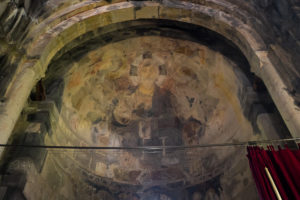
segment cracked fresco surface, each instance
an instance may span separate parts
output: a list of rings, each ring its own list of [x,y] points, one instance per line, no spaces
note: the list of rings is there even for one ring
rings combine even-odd
[[[162,140],[167,145],[184,145],[201,144],[201,141],[222,142],[234,138],[241,140],[245,139],[253,133],[250,123],[244,118],[238,95],[242,90],[247,81],[239,71],[238,67],[228,59],[204,46],[192,42],[152,36],[124,40],[104,46],[90,52],[79,60],[73,63],[69,70],[64,76],[65,86],[62,98],[63,105],[61,113],[69,123],[72,131],[86,142],[93,144],[112,146],[162,145]],[[232,123],[237,124],[231,127]]]
[[[240,99],[245,88],[249,86],[249,82],[240,70],[239,66],[221,54],[203,45],[188,41],[156,36],[143,36],[124,40],[99,47],[90,51],[79,58],[70,62],[63,60],[55,63],[54,69],[56,75],[64,81],[61,98],[62,106],[60,114],[76,139],[67,141],[71,144],[97,146],[160,146],[191,145],[215,143],[222,143],[230,141],[245,141],[254,136],[251,124],[244,116]],[[147,154],[141,153],[123,152],[122,156],[111,154],[107,157],[99,155],[94,157],[79,155],[74,158],[83,164],[90,163],[87,168],[99,176],[112,178],[117,181],[123,181],[133,184],[145,184],[154,185],[163,181],[170,182],[187,179],[187,177],[194,177],[204,176],[216,169],[215,175],[223,171],[218,167],[221,163],[233,161],[236,157],[230,158],[236,151],[232,150],[216,154],[201,150],[201,159],[195,159],[196,151],[185,154],[179,153],[170,153],[152,157]],[[61,133],[57,133],[56,140],[59,144]],[[55,97],[54,93],[49,92],[48,98]]]

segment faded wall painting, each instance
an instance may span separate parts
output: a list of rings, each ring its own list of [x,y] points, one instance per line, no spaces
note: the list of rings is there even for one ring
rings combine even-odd
[[[145,36],[128,39],[98,47],[84,54],[77,59],[61,60],[54,66],[56,70],[55,74],[64,82],[61,97],[61,105],[59,124],[63,124],[65,128],[58,128],[48,142],[58,145],[128,147],[157,146],[182,146],[244,141],[254,137],[252,126],[248,120],[244,117],[242,101],[245,90],[249,87],[249,82],[236,63],[203,45],[189,41],[155,36]],[[109,152],[97,151],[75,152],[60,159],[59,163],[75,163],[87,172],[72,172],[72,174],[79,174],[94,184],[99,185],[98,177],[107,178],[116,183],[126,184],[142,187],[135,191],[144,192],[150,188],[163,185],[180,183],[179,188],[192,187],[210,180],[218,180],[224,188],[226,184],[231,187],[231,181],[222,176],[227,167],[238,166],[239,160],[242,156],[238,149],[231,148],[226,150],[194,149],[183,151],[177,151],[167,150],[162,152],[128,151]],[[57,94],[49,92],[47,99],[57,98]],[[85,176],[88,171],[94,175]],[[240,179],[248,176],[246,172]],[[74,166],[68,169],[73,171]],[[243,171],[246,166],[241,166]]]
[[[90,52],[79,61],[75,62],[65,77],[65,87],[63,95],[63,108],[61,113],[73,132],[86,143],[108,146],[128,146],[153,145],[188,145],[212,142],[224,142],[230,138],[246,139],[252,131],[249,123],[244,119],[238,97],[238,93],[243,90],[245,79],[239,71],[238,67],[222,56],[204,46],[191,42],[158,37],[142,37],[134,39],[129,39],[102,47]]]

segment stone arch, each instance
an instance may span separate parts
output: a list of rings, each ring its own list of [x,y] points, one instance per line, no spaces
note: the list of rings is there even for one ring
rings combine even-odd
[[[3,104],[7,112],[0,115],[0,127],[2,131],[1,139],[5,142],[7,141],[30,92],[37,81],[44,76],[49,64],[58,51],[77,38],[88,32],[96,35],[99,28],[112,24],[140,19],[163,19],[184,22],[204,27],[218,33],[234,43],[243,53],[246,57],[251,67],[251,70],[263,80],[267,88],[279,110],[282,115],[284,120],[293,136],[299,136],[300,130],[300,112],[294,106],[293,99],[289,94],[284,83],[269,58],[267,48],[259,33],[241,18],[225,12],[226,9],[233,10],[232,5],[228,4],[214,6],[210,6],[177,1],[149,2],[123,2],[101,6],[100,2],[93,4],[83,4],[76,5],[74,10],[62,11],[51,16],[33,30],[28,36],[23,45],[26,50],[26,54],[20,62],[16,73],[5,95],[6,100]],[[115,27],[121,29],[123,27]]]

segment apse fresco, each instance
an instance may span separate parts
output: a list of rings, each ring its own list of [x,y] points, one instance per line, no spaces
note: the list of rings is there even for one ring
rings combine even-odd
[[[104,46],[90,52],[73,65],[65,77],[65,87],[63,95],[63,108],[61,112],[74,134],[87,143],[105,146],[129,146],[174,145],[194,145],[203,143],[224,142],[233,138],[240,140],[248,138],[252,131],[251,126],[243,115],[238,97],[238,93],[243,89],[244,80],[238,72],[238,67],[218,53],[196,43],[159,37],[139,37],[141,38],[129,39]]]
[[[244,117],[241,101],[245,88],[249,86],[249,82],[240,70],[240,67],[229,59],[203,45],[189,41],[155,36],[143,36],[124,40],[96,48],[70,62],[62,60],[56,67],[57,70],[68,70],[60,75],[64,83],[61,99],[60,122],[68,128],[56,131],[51,140],[60,145],[132,147],[155,146],[183,146],[243,141],[254,137],[251,123]],[[193,149],[185,151],[166,151],[153,153],[144,151],[124,151],[116,153],[105,153],[100,151],[72,153],[72,162],[94,175],[88,178],[93,184],[100,184],[96,177],[108,178],[115,182],[142,186],[144,191],[149,188],[167,184],[184,183],[185,187],[195,186],[218,177],[218,181],[227,182],[227,178],[220,178],[226,167],[232,167],[234,163],[238,163],[242,155],[237,149],[212,151],[208,149]]]
[[[250,170],[246,145],[286,138],[296,138],[300,129],[300,71],[298,66],[300,61],[300,8],[299,1],[241,0],[124,1],[120,0],[0,0],[0,128],[1,132],[0,199],[56,200],[73,199],[112,200],[201,200],[236,199],[251,200],[259,198]],[[288,142],[289,146],[296,145]]]

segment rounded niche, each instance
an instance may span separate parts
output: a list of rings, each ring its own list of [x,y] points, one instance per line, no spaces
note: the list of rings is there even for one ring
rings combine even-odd
[[[236,64],[219,53],[197,43],[181,40],[155,36],[144,36],[125,40],[103,46],[89,52],[77,61],[70,63],[69,69],[63,77],[65,84],[62,96],[62,105],[61,114],[72,131],[78,138],[90,145],[107,146],[144,146],[167,145],[192,145],[210,143],[220,143],[225,142],[232,138],[239,140],[245,140],[252,135],[252,128],[249,122],[244,117],[240,99],[243,92],[249,85],[247,79]]]
[[[56,91],[58,87],[55,83],[60,81],[61,96],[48,90],[48,98],[59,99],[61,104],[60,115],[72,137],[68,136],[67,140],[61,142],[73,145],[86,146],[126,147],[161,146],[183,146],[230,142],[235,141],[247,141],[254,136],[252,124],[244,117],[243,98],[250,83],[238,63],[205,45],[191,41],[159,36],[139,36],[118,41],[94,48],[75,59],[70,53],[70,60],[63,57],[57,60],[50,68],[55,71],[55,76],[51,76],[51,70],[47,84],[54,83]],[[87,167],[87,159],[75,155],[75,161],[95,175],[113,179],[114,181],[153,186],[162,182],[168,183],[188,179],[187,175],[196,177],[216,170],[221,172],[218,166],[225,163],[231,163],[238,158],[237,151],[233,149],[217,153],[206,150],[195,150],[187,154],[182,152],[170,151],[153,155],[140,151],[125,151],[107,154],[96,152]],[[54,136],[59,144],[65,130],[61,130]],[[200,152],[202,159],[196,158]]]

